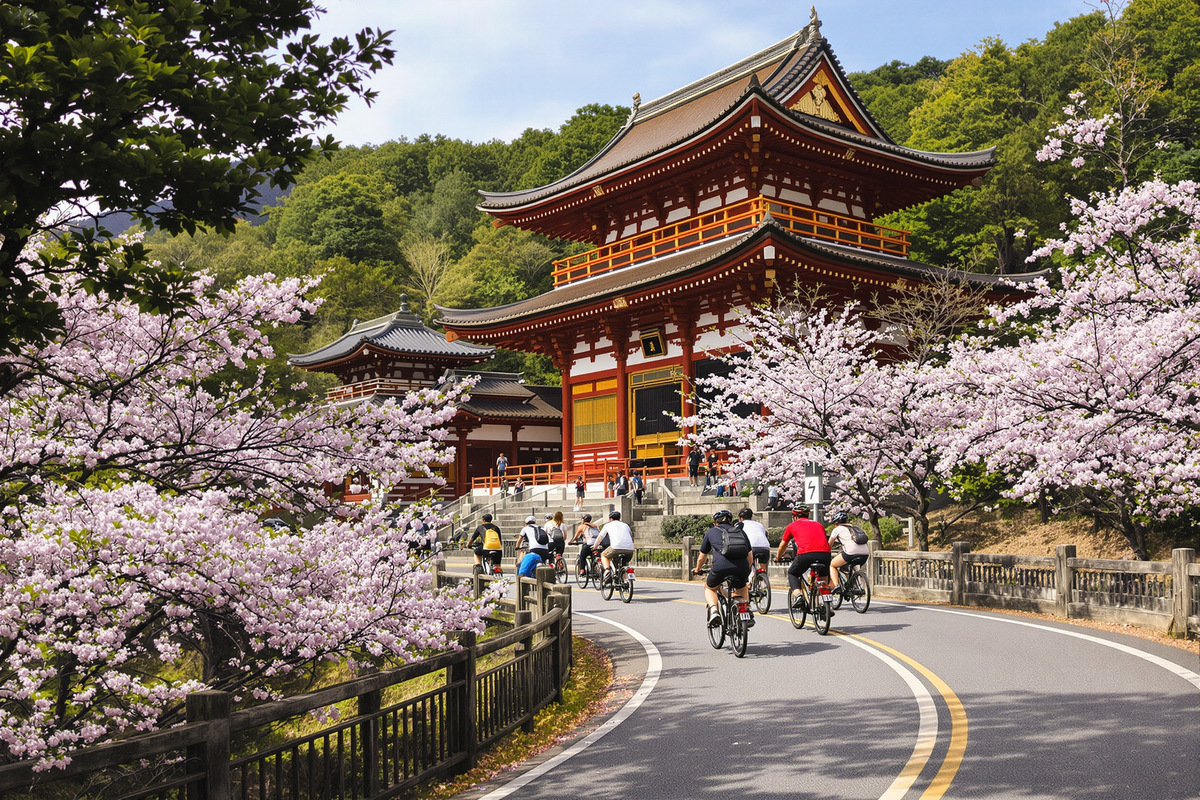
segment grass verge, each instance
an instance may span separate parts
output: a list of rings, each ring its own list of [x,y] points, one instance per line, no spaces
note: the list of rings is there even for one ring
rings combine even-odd
[[[404,795],[409,800],[429,800],[452,797],[492,778],[510,768],[529,759],[569,738],[571,732],[603,709],[606,695],[613,678],[613,664],[604,650],[585,639],[573,637],[574,664],[563,691],[564,702],[545,708],[536,715],[533,733],[514,732],[480,754],[474,769],[449,779],[435,778]]]

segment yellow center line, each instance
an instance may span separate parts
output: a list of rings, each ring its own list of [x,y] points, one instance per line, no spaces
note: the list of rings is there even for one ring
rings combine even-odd
[[[911,666],[927,679],[941,695],[947,706],[951,720],[951,733],[949,749],[943,762],[930,785],[921,796],[921,800],[939,800],[948,790],[958,771],[965,755],[968,739],[968,721],[964,706],[951,688],[938,676],[926,667],[903,653],[873,640],[853,634],[840,633],[837,635],[850,636],[871,645]]]
[[[858,640],[892,656],[912,667],[929,681],[942,697],[949,711],[951,722],[950,744],[946,757],[930,785],[921,796],[921,800],[940,800],[953,782],[964,758],[968,739],[968,719],[963,705],[953,690],[937,675],[922,664],[897,650],[860,635],[837,631],[830,631],[836,635]],[[901,797],[916,780],[928,762],[931,748],[918,746],[892,786],[900,793],[888,792],[885,796]],[[672,602],[704,606],[705,602],[675,598]],[[785,621],[784,617],[758,614],[757,619],[775,619]]]

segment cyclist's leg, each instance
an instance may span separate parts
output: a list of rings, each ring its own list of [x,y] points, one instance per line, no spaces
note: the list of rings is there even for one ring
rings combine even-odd
[[[832,561],[830,565],[829,576],[831,579],[832,588],[837,589],[840,584],[841,576],[839,572],[840,568],[845,566],[847,562],[843,554],[839,553]]]

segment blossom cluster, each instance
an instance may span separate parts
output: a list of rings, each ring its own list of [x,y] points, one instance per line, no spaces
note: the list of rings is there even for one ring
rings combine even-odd
[[[383,508],[344,507],[325,487],[349,474],[367,474],[373,482],[392,486],[450,459],[443,429],[465,387],[443,387],[383,403],[347,407],[283,402],[259,363],[272,355],[265,328],[292,323],[315,306],[304,298],[313,281],[257,276],[221,291],[203,274],[188,288],[198,301],[172,314],[151,313],[85,290],[67,276],[53,292],[67,324],[51,342],[4,357],[0,365],[11,386],[0,402],[0,759],[35,759],[42,768],[68,763],[70,750],[127,732],[155,729],[181,720],[185,694],[202,689],[227,690],[244,702],[274,697],[279,677],[325,660],[408,660],[451,644],[453,630],[480,630],[485,604],[453,589],[437,588],[404,537],[408,521],[430,509],[412,508],[398,518]],[[305,523],[294,531],[264,527],[260,517],[282,509]]]

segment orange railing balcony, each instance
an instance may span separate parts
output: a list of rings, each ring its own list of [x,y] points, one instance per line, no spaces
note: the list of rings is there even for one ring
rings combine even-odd
[[[402,397],[413,388],[410,382],[385,379],[370,379],[365,381],[340,386],[327,390],[327,400],[332,403],[369,397],[377,394]]]
[[[757,197],[736,203],[614,242],[586,252],[554,261],[552,274],[554,285],[558,286],[672,253],[748,230],[761,222],[768,210],[782,227],[805,236],[832,241],[907,258],[909,243],[907,231],[886,227],[867,221],[769,198]]]

